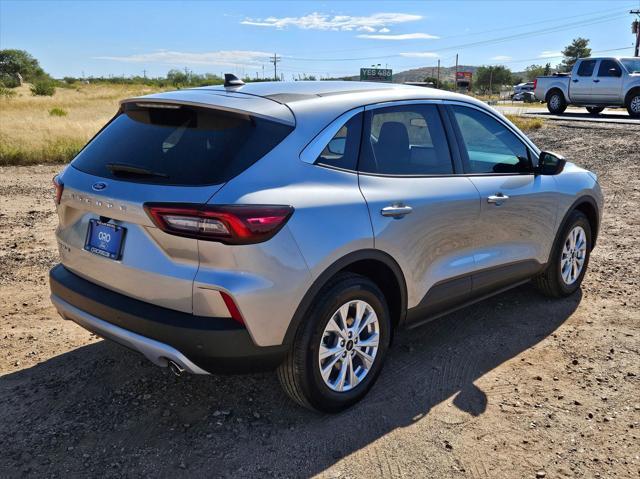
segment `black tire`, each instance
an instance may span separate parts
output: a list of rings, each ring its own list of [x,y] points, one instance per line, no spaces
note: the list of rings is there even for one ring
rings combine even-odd
[[[562,92],[558,90],[554,90],[549,93],[547,100],[547,107],[549,112],[553,114],[561,114],[567,109],[567,104],[565,100]]]
[[[544,271],[534,278],[534,282],[539,290],[547,296],[557,298],[568,296],[572,294],[579,289],[587,270],[592,246],[592,236],[590,224],[585,214],[575,209],[570,215],[561,231],[560,230],[555,241],[549,263]],[[584,230],[586,238],[586,249],[583,267],[580,273],[576,279],[572,284],[568,284],[563,280],[561,271],[562,251],[569,234],[576,226],[580,226]]]
[[[351,273],[339,273],[323,288],[315,299],[296,334],[292,347],[283,363],[278,367],[278,377],[285,392],[299,405],[313,410],[332,413],[341,411],[353,405],[363,398],[374,384],[381,370],[389,346],[391,334],[391,324],[389,311],[384,295],[374,282],[363,276]],[[379,327],[379,347],[373,363],[364,379],[352,389],[342,392],[335,391],[326,385],[321,375],[318,357],[324,330],[329,321],[340,307],[346,303],[355,300],[365,300],[373,309],[378,317]]]
[[[626,106],[629,116],[633,118],[640,118],[640,90],[636,90],[631,93],[627,96]]]
[[[587,110],[589,114],[594,115],[599,115],[604,109],[604,107],[586,107]]]

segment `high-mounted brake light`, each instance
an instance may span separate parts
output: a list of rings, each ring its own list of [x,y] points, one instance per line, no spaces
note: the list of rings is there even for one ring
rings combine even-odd
[[[59,205],[60,203],[64,188],[64,185],[57,175],[53,177],[52,181],[54,188],[54,200],[56,205]]]
[[[216,206],[212,205],[168,204],[145,204],[145,209],[156,226],[167,233],[187,237],[236,245],[260,243],[272,238],[285,224],[293,212],[293,208],[289,206],[267,205],[226,205]]]

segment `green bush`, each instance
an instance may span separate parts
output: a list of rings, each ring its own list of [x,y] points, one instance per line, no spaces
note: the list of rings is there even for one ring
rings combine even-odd
[[[53,81],[44,79],[46,80],[39,80],[34,83],[31,88],[31,91],[34,96],[53,96],[55,92],[55,85]]]
[[[15,88],[21,85],[16,75],[8,74],[9,73],[0,72],[0,83],[3,87],[8,88]]]
[[[49,111],[50,116],[54,116],[61,117],[67,116],[67,111],[61,108],[55,107],[50,110]]]
[[[16,92],[9,88],[6,88],[0,81],[0,97],[10,98],[15,96]]]

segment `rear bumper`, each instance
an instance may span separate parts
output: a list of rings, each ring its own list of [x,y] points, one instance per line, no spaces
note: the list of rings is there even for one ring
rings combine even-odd
[[[247,330],[228,318],[201,317],[164,308],[131,298],[104,288],[82,278],[68,270],[60,264],[50,271],[51,300],[63,318],[70,320],[102,337],[112,340],[141,353],[158,366],[167,366],[170,360],[191,373],[204,374],[211,372],[234,373],[274,369],[283,359],[287,350],[286,346],[258,347],[252,340]]]

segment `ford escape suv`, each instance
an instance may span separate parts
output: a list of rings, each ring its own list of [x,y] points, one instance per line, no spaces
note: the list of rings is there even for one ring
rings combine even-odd
[[[596,176],[552,153],[542,152],[508,120],[484,104],[469,97],[433,89],[387,84],[351,82],[283,82],[246,84],[230,77],[224,86],[188,89],[123,100],[116,115],[54,180],[59,224],[56,233],[62,263],[50,270],[51,300],[61,315],[91,331],[140,352],[158,366],[170,366],[175,373],[237,372],[276,368],[285,391],[302,406],[335,413],[364,397],[379,375],[395,329],[414,326],[532,279],[545,294],[561,298],[579,289],[598,233],[603,200]]]

